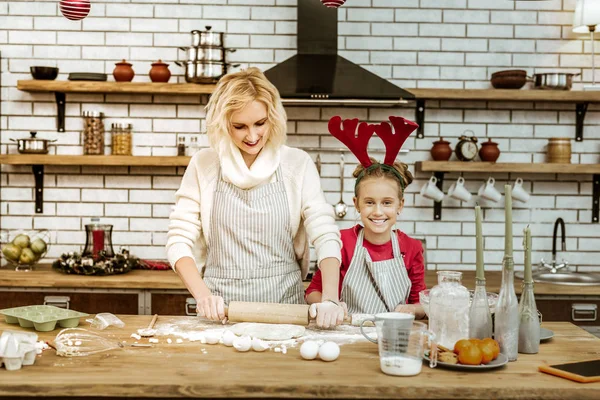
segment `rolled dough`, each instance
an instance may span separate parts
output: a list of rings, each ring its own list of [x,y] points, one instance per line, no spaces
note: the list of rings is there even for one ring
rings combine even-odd
[[[245,322],[243,323],[238,323],[232,326],[230,330],[237,335],[247,335],[264,340],[286,340],[296,338],[302,336],[305,331],[305,327],[297,325],[285,324],[249,323]]]

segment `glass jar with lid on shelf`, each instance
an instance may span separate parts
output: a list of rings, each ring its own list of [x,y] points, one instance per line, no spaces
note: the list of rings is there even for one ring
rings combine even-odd
[[[111,126],[112,150],[112,155],[132,155],[132,124],[126,123],[113,123]]]
[[[103,120],[104,114],[98,111],[83,111],[84,123],[82,134],[83,155],[103,155],[104,153],[105,133]]]

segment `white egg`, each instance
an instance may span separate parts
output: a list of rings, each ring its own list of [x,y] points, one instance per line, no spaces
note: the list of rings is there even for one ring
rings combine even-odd
[[[245,352],[249,351],[252,346],[252,341],[250,337],[251,336],[244,335],[246,336],[236,337],[233,341],[233,347],[237,350],[241,352]]]
[[[218,343],[221,338],[222,333],[218,331],[205,331],[204,334],[205,339],[208,344],[214,344]]]
[[[312,360],[316,358],[319,351],[319,345],[317,342],[313,341],[305,341],[301,346],[300,351],[301,357],[307,360]]]
[[[340,353],[340,349],[338,344],[334,342],[326,342],[319,348],[318,353],[320,358],[324,361],[333,361],[337,359]]]
[[[269,345],[265,342],[262,340],[257,338],[253,338],[251,342],[252,349],[255,351],[260,352],[267,350],[269,347]]]
[[[234,341],[237,336],[231,331],[230,330],[226,330],[223,335],[221,339],[223,344],[226,346],[230,347],[232,346]]]

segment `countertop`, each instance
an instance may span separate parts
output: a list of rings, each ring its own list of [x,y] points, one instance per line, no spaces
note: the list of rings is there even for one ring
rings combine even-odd
[[[15,372],[0,371],[0,397],[18,396],[64,398],[106,397],[115,398],[314,398],[479,399],[585,399],[596,400],[600,398],[600,383],[581,384],[538,372],[537,367],[544,363],[552,364],[596,358],[600,357],[600,339],[569,323],[543,323],[544,327],[554,331],[554,338],[540,346],[540,352],[535,355],[519,355],[518,360],[498,369],[479,373],[445,370],[441,368],[430,369],[426,363],[420,375],[413,377],[387,376],[380,371],[377,346],[365,341],[343,344],[339,360],[329,363],[318,360],[308,361],[301,359],[298,347],[289,347],[286,355],[273,351],[240,353],[230,347],[202,344],[198,341],[168,344],[164,336],[151,348],[134,348],[118,349],[85,357],[58,357],[53,350],[44,351],[34,364]],[[149,316],[120,316],[127,326],[123,329],[110,328],[99,332],[116,340],[133,342],[128,336],[138,328],[145,327],[149,320]],[[190,321],[192,317],[161,317],[156,324]],[[59,331],[40,333],[41,340],[52,340]],[[24,329],[0,322],[0,329]]]
[[[0,269],[0,288],[86,288],[109,289],[144,289],[167,290],[187,290],[178,276],[171,270],[164,271],[148,270],[134,270],[126,274],[105,276],[91,276],[69,275],[54,271],[49,265],[36,266],[34,271],[22,272],[6,269]],[[535,283],[535,295],[600,295],[600,286],[573,286],[542,283]],[[488,291],[498,293],[501,285],[501,272],[486,272],[486,286]],[[467,288],[474,289],[475,285],[475,271],[463,271],[463,283]],[[426,271],[426,286],[430,288],[437,284],[437,276],[436,271]],[[521,280],[515,277],[515,289],[518,294],[521,290]]]

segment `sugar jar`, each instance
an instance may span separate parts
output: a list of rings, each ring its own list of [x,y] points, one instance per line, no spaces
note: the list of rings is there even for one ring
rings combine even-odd
[[[438,285],[434,286],[430,291],[429,312],[429,328],[436,336],[438,343],[446,348],[453,349],[456,342],[461,339],[469,339],[469,319],[470,297],[469,291],[461,284],[462,273],[453,271],[438,271]]]
[[[112,151],[111,155],[132,155],[132,125],[127,123],[112,123],[111,128]]]
[[[105,133],[103,120],[104,114],[98,111],[83,111],[84,125],[82,133],[83,155],[104,155],[104,137]]]

